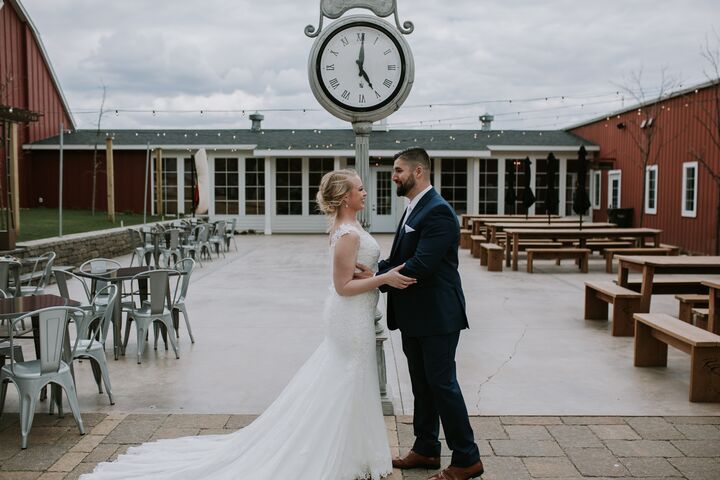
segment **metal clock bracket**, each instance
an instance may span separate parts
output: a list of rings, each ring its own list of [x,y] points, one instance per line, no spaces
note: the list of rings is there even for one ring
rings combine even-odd
[[[370,10],[378,16],[384,18],[394,14],[395,24],[399,32],[406,35],[411,34],[414,30],[414,24],[410,21],[405,21],[401,27],[397,9],[397,0],[320,0],[320,12],[319,25],[317,29],[312,25],[307,25],[304,30],[306,36],[313,38],[317,37],[322,30],[324,17],[331,19],[336,19],[340,17],[349,10],[355,8],[362,8]]]

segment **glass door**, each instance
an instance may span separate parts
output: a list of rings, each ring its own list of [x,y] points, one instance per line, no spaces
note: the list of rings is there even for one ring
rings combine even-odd
[[[370,202],[371,216],[371,231],[378,233],[390,233],[394,232],[397,226],[394,212],[395,210],[395,186],[391,179],[392,175],[392,166],[379,166],[371,168],[371,185],[368,194],[368,201]]]
[[[608,202],[609,200],[608,208],[620,208],[621,202],[621,172],[618,170],[608,172]]]

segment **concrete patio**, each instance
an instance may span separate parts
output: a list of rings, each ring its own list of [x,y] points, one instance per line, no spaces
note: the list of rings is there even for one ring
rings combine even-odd
[[[633,340],[610,336],[608,322],[583,321],[583,281],[609,278],[602,259],[591,260],[589,275],[579,273],[571,263],[538,262],[534,274],[515,272],[489,273],[465,250],[460,251],[461,269],[471,329],[462,333],[457,357],[459,378],[483,453],[488,457],[486,478],[674,477],[720,479],[720,405],[688,402],[689,356],[671,349],[667,368],[633,368]],[[235,430],[264,410],[322,340],[322,303],[330,283],[327,238],[321,235],[277,235],[269,236],[237,236],[239,249],[194,271],[187,303],[197,343],[191,344],[185,328],[181,326],[180,359],[164,349],[146,352],[142,365],[136,365],[134,331],[125,357],[110,364],[116,406],[110,406],[106,395],[98,395],[87,361],[76,367],[81,407],[93,429],[81,439],[69,416],[61,420],[38,413],[29,441],[30,449],[20,453],[16,421],[17,395],[10,386],[0,434],[0,478],[66,478],[71,478],[130,445],[159,435],[176,436]],[[387,417],[389,435],[403,451],[411,439],[412,392],[398,332],[392,332],[386,346],[388,382],[397,417]],[[676,314],[677,304],[671,296],[653,298],[653,311]],[[121,436],[138,419],[145,424],[142,435]],[[393,237],[381,234],[378,239],[386,255]],[[415,472],[403,478],[425,478],[427,472]],[[22,464],[34,472],[18,473]],[[128,265],[129,256],[119,260]]]

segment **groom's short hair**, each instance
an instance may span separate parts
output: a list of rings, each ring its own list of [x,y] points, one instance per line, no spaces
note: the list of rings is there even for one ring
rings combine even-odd
[[[394,155],[393,160],[399,159],[399,158],[413,165],[420,165],[429,173],[431,170],[431,163],[430,158],[426,150],[420,147],[411,147],[401,151]]]

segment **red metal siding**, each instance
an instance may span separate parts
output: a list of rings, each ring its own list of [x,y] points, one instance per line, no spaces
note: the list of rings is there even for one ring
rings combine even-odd
[[[144,199],[143,192],[146,156],[145,152],[114,151],[115,173],[115,209],[119,212],[131,211],[142,212]],[[92,151],[65,151],[63,165],[63,204],[65,208],[90,209],[92,194]],[[37,175],[32,185],[29,207],[43,206],[55,209],[58,205],[59,177],[59,153],[55,151],[34,151],[33,156],[33,168],[43,174]],[[98,157],[101,161],[97,178],[96,209],[106,210],[107,202],[105,150],[98,151]],[[148,203],[151,201],[150,190],[148,186]],[[38,201],[42,196],[43,202]]]
[[[58,134],[61,120],[67,128],[71,128],[72,122],[63,104],[60,92],[56,89],[50,70],[34,37],[30,26],[22,21],[14,9],[12,2],[6,2],[0,13],[0,82],[4,85],[12,78],[0,99],[0,103],[42,113],[38,122],[22,125],[19,130],[19,142],[23,145]],[[31,198],[32,185],[38,179],[33,175],[42,176],[44,172],[32,168],[28,159],[30,155],[24,152],[21,154],[20,173],[21,206],[26,207],[32,203]]]
[[[657,215],[645,214],[643,226],[663,229],[662,242],[678,245],[691,252],[715,254],[717,225],[716,220],[718,189],[712,178],[703,167],[699,165],[697,213],[695,219],[681,216],[682,176],[682,163],[694,161],[693,152],[702,154],[716,174],[720,174],[720,153],[701,120],[717,107],[713,101],[720,87],[716,85],[662,102],[652,111],[654,135],[653,147],[649,164],[658,164],[658,182]],[[631,136],[640,134],[638,111],[634,110],[575,129],[571,132],[600,145],[599,159],[614,159],[614,168],[622,171],[621,206],[634,208],[634,225],[640,225],[640,210],[644,204],[642,197],[643,170],[640,152]],[[595,220],[607,219],[607,171],[603,176],[601,210],[595,212]],[[616,128],[619,123],[626,125],[624,129]]]

